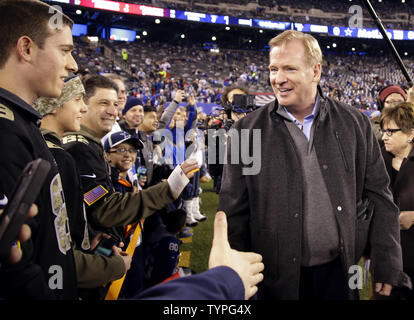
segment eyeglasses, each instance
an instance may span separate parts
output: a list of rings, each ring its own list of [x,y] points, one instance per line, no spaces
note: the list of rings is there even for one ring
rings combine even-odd
[[[380,129],[380,132],[382,136],[384,133],[388,136],[390,137],[396,132],[401,131],[401,129],[389,129],[383,130],[385,129]]]
[[[138,149],[129,149],[123,148],[119,148],[112,151],[107,152],[110,153],[119,153],[117,154],[123,155],[127,152],[132,155],[137,154]]]

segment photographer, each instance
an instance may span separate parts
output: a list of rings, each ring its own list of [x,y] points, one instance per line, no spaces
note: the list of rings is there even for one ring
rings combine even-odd
[[[255,107],[254,102],[254,96],[250,94],[249,89],[245,87],[236,85],[225,88],[221,98],[221,104],[227,118],[222,127],[227,133],[234,124],[248,113],[254,110]],[[208,165],[210,175],[212,176],[214,183],[214,189],[218,195],[221,187],[221,181],[224,159],[224,152],[221,152],[220,143],[217,143],[217,138],[219,138],[219,132],[216,132],[212,138],[214,142],[209,148],[216,148],[216,161]],[[212,129],[219,130],[218,126],[215,124],[209,128]],[[226,140],[225,138],[224,143],[225,145]]]

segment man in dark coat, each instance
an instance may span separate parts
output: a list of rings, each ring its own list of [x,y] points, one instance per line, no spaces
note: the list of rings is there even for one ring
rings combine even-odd
[[[383,295],[389,295],[393,286],[401,285],[404,279],[399,233],[398,209],[394,204],[388,187],[389,181],[379,147],[367,118],[358,110],[317,93],[321,73],[322,53],[316,40],[312,36],[295,31],[286,31],[270,41],[270,80],[277,100],[251,113],[237,123],[228,145],[228,158],[225,166],[219,203],[219,208],[228,214],[230,245],[238,250],[255,251],[262,255],[265,266],[264,281],[259,289],[259,298],[274,299],[357,299],[354,269],[363,254],[370,254],[375,291]],[[253,152],[252,164],[246,163],[246,144]],[[236,143],[240,143],[238,158],[233,160],[231,151]],[[259,144],[260,152],[254,150]]]

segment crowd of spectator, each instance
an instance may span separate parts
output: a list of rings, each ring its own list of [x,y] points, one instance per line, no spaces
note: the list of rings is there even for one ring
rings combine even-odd
[[[118,59],[111,60],[100,54],[102,47],[96,44],[89,44],[78,41],[75,57],[81,67],[81,73],[116,73],[126,78],[130,93],[143,100],[146,104],[158,107],[171,100],[178,88],[194,94],[198,103],[219,103],[223,88],[236,84],[242,84],[250,88],[252,92],[259,94],[272,92],[268,79],[267,52],[243,50],[223,50],[219,52],[214,52],[196,47],[174,46],[163,43],[153,42],[127,43],[117,42],[107,43],[106,47],[113,51]],[[380,88],[391,83],[404,84],[405,80],[398,66],[391,56],[385,54],[376,56],[368,55],[333,54],[326,53],[320,85],[326,94],[351,105],[363,109],[377,109],[377,94]],[[121,60],[121,50],[125,48],[128,52],[127,70],[122,69],[115,61]],[[414,61],[410,59],[403,59],[408,69],[412,70],[414,66]]]
[[[349,16],[349,8],[353,5],[358,5],[365,6],[359,1],[343,1],[339,0],[329,1],[320,1],[316,0],[306,1],[274,0],[219,0],[197,1],[191,0],[187,1],[145,0],[143,1],[126,1],[128,2],[155,6],[179,10],[202,12],[240,17],[266,19],[277,21],[334,25],[344,26],[348,25]],[[374,2],[374,7],[387,28],[412,29],[413,25],[411,18],[414,13],[414,7],[411,0],[407,0],[403,4],[400,0],[398,4],[393,1],[383,1],[380,3]],[[368,11],[364,10],[364,27],[377,27],[370,17]],[[345,18],[331,13],[342,13],[347,15]],[[245,8],[241,10],[239,6],[244,6]],[[319,10],[318,12],[310,9],[315,9]],[[396,14],[404,14],[397,17]]]

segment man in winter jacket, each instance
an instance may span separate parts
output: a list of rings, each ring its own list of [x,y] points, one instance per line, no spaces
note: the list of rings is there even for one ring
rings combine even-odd
[[[358,110],[324,96],[317,91],[321,74],[322,54],[318,43],[312,36],[295,31],[287,31],[270,40],[270,81],[277,99],[235,123],[235,132],[228,144],[228,158],[224,170],[219,206],[228,216],[230,245],[238,250],[251,250],[262,254],[265,263],[264,281],[259,289],[259,298],[270,299],[356,299],[358,283],[354,280],[358,262],[363,254],[371,259],[371,270],[376,293],[389,296],[392,286],[411,285],[402,270],[402,260],[399,233],[398,209],[394,204],[388,187],[389,179],[380,153],[380,149],[367,117]],[[251,150],[259,144],[262,151],[253,158],[253,167],[242,150]],[[237,160],[232,157],[232,147],[238,143],[240,147]]]

